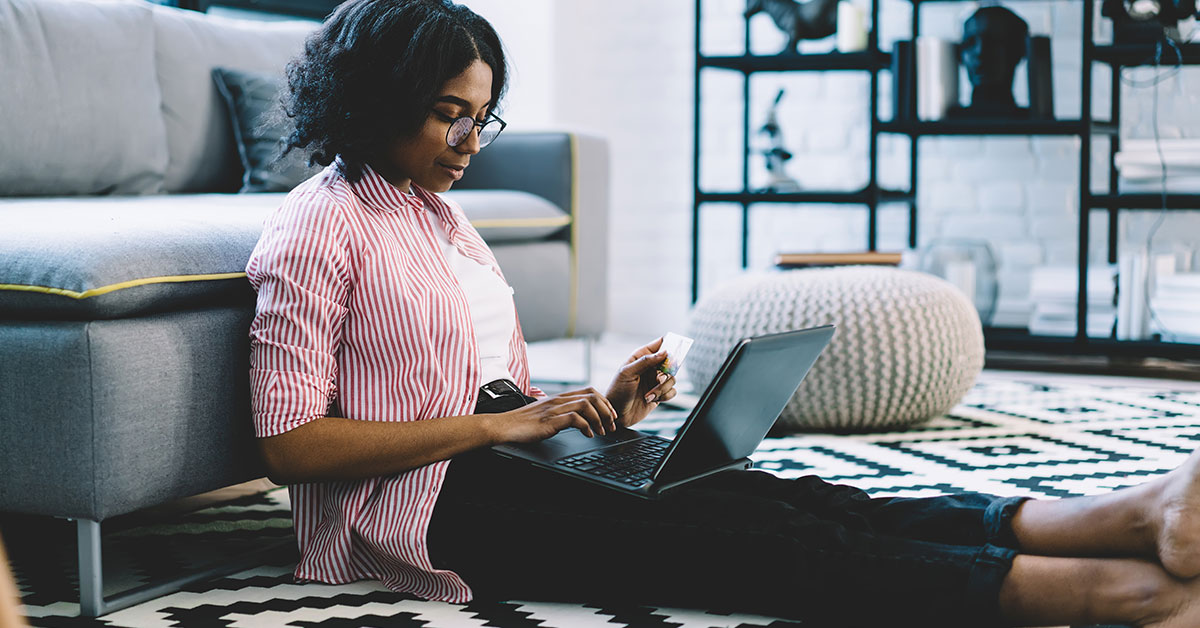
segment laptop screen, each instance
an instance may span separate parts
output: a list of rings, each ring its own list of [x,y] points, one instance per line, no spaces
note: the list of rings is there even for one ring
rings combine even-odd
[[[731,352],[680,431],[654,475],[654,480],[667,482],[685,478],[747,457],[757,448],[833,335],[833,326],[826,326],[743,339]]]

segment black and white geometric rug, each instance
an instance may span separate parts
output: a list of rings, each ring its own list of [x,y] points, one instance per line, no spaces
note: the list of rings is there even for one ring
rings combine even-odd
[[[1173,390],[1167,381],[1152,389],[1085,383],[1040,383],[1000,378],[982,380],[953,411],[917,428],[895,432],[853,435],[810,434],[767,439],[753,457],[756,467],[790,478],[814,473],[830,481],[858,486],[878,495],[923,496],[965,491],[1050,498],[1100,493],[1145,481],[1178,465],[1200,442],[1200,390]],[[124,626],[142,628],[267,627],[271,626],[339,628],[370,626],[605,628],[636,626],[703,628],[720,626],[781,627],[800,624],[771,618],[652,607],[609,607],[519,601],[457,605],[421,601],[368,582],[339,586],[292,583],[291,573],[296,557],[290,546],[268,555],[259,567],[201,584],[91,621],[78,620],[74,576],[74,526],[66,521],[6,518],[3,529],[30,622],[35,626]],[[121,589],[198,564],[291,538],[291,521],[286,490],[276,490],[161,521],[119,518],[105,523],[106,588]],[[668,436],[678,427],[685,413],[662,410],[639,427]]]

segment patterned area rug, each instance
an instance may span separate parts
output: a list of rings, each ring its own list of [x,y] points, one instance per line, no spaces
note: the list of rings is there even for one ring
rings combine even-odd
[[[877,495],[922,496],[964,491],[1052,498],[1099,493],[1141,482],[1177,466],[1200,442],[1200,391],[1171,390],[1167,381],[1157,390],[1084,384],[1039,384],[1026,381],[995,379],[982,381],[951,413],[908,431],[852,435],[810,434],[767,439],[753,457],[756,467],[787,477],[815,474],[835,482],[857,485]],[[257,568],[203,583],[93,621],[76,619],[74,525],[66,521],[8,517],[3,528],[28,616],[33,626],[230,627],[478,626],[566,628],[637,626],[700,628],[723,626],[780,628],[800,624],[772,618],[683,609],[556,604],[527,601],[460,605],[426,602],[365,582],[342,586],[293,583],[291,573],[296,557],[291,545],[267,555]],[[291,523],[286,490],[275,490],[168,519],[120,518],[105,523],[106,590],[118,591],[151,579],[291,538]],[[681,411],[662,411],[641,427],[669,437],[686,415]]]

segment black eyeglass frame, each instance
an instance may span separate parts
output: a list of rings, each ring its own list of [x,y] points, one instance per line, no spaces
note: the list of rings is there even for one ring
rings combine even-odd
[[[467,140],[473,128],[479,128],[480,150],[494,141],[506,127],[507,123],[494,114],[489,113],[484,121],[479,121],[470,116],[462,116],[449,121],[449,126],[446,133],[446,143],[452,147],[457,147]],[[451,135],[456,128],[464,124],[464,119],[472,125],[469,130],[462,134],[461,138],[457,143],[451,142]],[[485,143],[483,133],[486,128],[496,122],[501,126]],[[448,117],[435,112],[444,122]]]

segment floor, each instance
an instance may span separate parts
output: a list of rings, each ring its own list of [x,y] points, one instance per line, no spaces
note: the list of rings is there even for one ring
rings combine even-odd
[[[1062,497],[1108,491],[1172,469],[1200,440],[1200,382],[1158,379],[1012,371],[984,371],[976,388],[953,413],[918,428],[901,432],[854,435],[803,434],[772,440],[753,456],[757,467],[785,477],[814,473],[835,482],[855,484],[873,493],[915,497],[964,490],[1041,497]],[[484,625],[484,620],[528,616],[527,621],[510,625],[571,626],[591,625],[784,626],[770,618],[716,617],[710,613],[677,609],[620,609],[518,602],[492,607],[456,607],[416,601],[383,590],[371,582],[340,587],[296,586],[289,580],[293,557],[283,556],[274,563],[108,616],[101,626],[280,625],[361,625],[369,610],[401,625]],[[590,345],[572,339],[531,345],[530,357],[535,383],[549,392],[591,384],[603,391],[616,368],[646,339],[611,334]],[[265,530],[287,534],[288,504],[248,504],[255,500],[286,498],[266,480],[259,480],[155,508],[156,514],[188,518],[229,509],[224,506],[192,514],[196,509],[242,499],[250,510],[278,511]],[[669,437],[696,399],[684,366],[674,407],[646,420],[646,429]],[[30,612],[38,626],[74,626],[70,602],[56,602],[48,593],[31,600]],[[183,560],[163,553],[130,563],[138,569]],[[66,550],[60,569],[70,570],[74,558]],[[221,524],[222,533],[243,533],[239,527]],[[415,614],[408,624],[398,618],[409,612]],[[17,575],[28,586],[30,573]],[[590,351],[590,370],[583,364]]]

